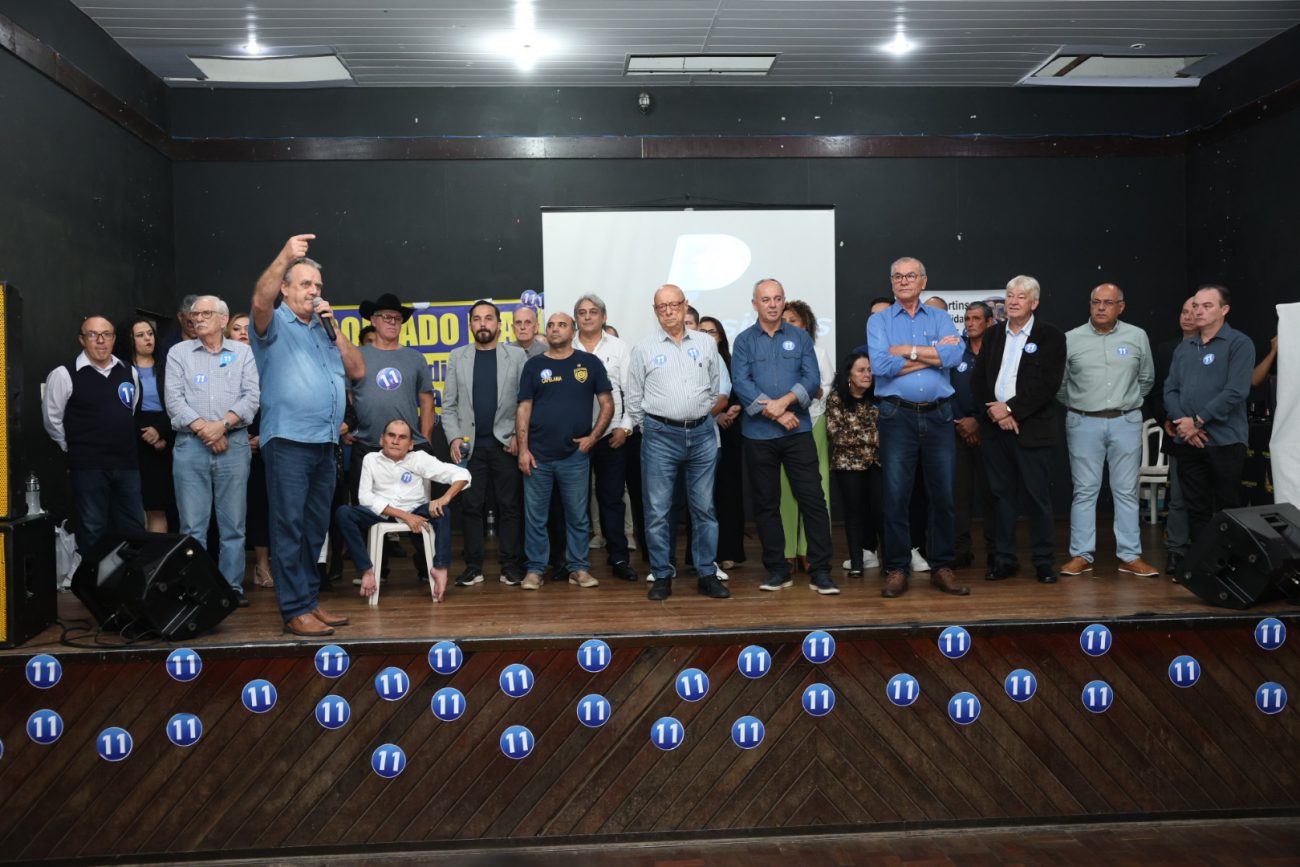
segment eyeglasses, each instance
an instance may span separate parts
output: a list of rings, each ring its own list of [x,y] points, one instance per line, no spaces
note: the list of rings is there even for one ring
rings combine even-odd
[[[654,305],[654,310],[659,313],[664,313],[670,311],[675,311],[681,309],[686,303],[685,300],[659,303]]]
[[[370,317],[372,322],[399,323],[403,320],[400,314],[377,314]]]
[[[201,311],[193,310],[189,313],[194,319],[207,320],[218,315],[222,315],[218,311],[210,310],[205,310]]]
[[[908,283],[915,282],[925,276],[924,274],[919,274],[915,272],[910,272],[905,274],[895,273],[891,275],[891,281],[895,283]]]
[[[1091,306],[1107,308],[1117,306],[1122,303],[1122,301],[1105,299],[1090,299]]]
[[[115,337],[115,331],[85,331],[80,334],[90,341],[109,340]]]

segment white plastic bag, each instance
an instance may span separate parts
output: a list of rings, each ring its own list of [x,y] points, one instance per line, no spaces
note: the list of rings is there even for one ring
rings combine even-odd
[[[77,551],[75,536],[67,528],[66,520],[55,527],[56,568],[59,590],[67,590],[71,587],[72,578],[80,564],[81,558]]]

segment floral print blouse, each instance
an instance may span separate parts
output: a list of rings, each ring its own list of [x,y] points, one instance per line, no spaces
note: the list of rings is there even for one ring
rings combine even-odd
[[[837,390],[832,390],[827,402],[826,412],[828,437],[831,448],[831,469],[838,471],[865,471],[871,467],[880,465],[879,452],[878,410],[867,397],[845,401]]]

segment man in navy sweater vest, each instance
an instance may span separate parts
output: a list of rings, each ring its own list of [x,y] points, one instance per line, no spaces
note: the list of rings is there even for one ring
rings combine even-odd
[[[140,437],[133,415],[140,391],[135,371],[113,355],[115,335],[112,324],[104,317],[92,316],[83,321],[78,337],[84,351],[73,361],[54,369],[47,377],[43,408],[43,422],[51,438],[65,451],[78,519],[78,549],[84,556],[110,527],[125,535],[145,534],[136,438]]]

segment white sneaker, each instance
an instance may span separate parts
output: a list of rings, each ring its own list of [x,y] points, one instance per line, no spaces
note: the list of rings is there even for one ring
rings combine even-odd
[[[847,570],[851,569],[851,560],[846,560],[842,564],[842,569]]]
[[[729,580],[729,575],[720,568],[719,569],[715,561],[715,570],[716,576],[719,581],[725,581]]]
[[[880,562],[878,558],[874,552],[863,549],[863,569],[870,569],[879,568]]]
[[[921,556],[919,549],[913,548],[911,552],[911,568],[912,572],[930,572],[930,566],[924,557]]]
[[[605,547],[606,541],[603,536],[598,534],[591,537],[589,544],[589,549],[597,549]]]

